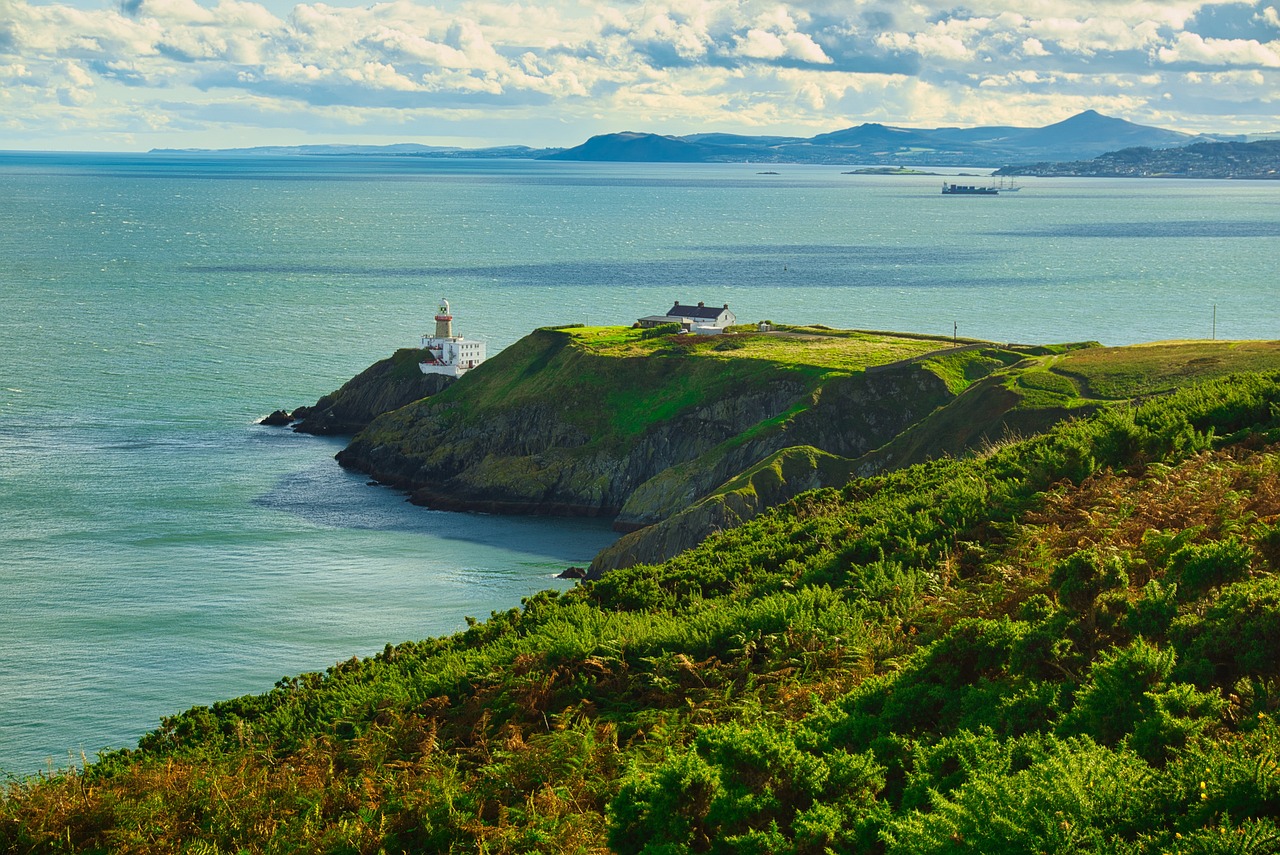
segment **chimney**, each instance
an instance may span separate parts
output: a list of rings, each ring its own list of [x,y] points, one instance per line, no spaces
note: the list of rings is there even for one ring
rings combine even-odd
[[[723,308],[727,310],[729,308],[729,304],[727,303],[726,302],[723,306]]]
[[[703,308],[705,304],[703,304],[705,303],[701,301],[697,304],[699,308]]]

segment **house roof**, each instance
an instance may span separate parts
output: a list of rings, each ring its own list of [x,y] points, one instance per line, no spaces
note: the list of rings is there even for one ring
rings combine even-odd
[[[696,305],[683,305],[677,301],[666,316],[673,317],[698,318],[716,319],[728,308],[727,304],[722,307],[705,306],[702,302]]]

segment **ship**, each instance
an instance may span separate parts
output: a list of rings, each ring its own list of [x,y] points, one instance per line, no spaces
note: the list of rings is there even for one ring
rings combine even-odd
[[[1000,191],[998,187],[992,186],[966,185],[944,182],[942,188],[942,195],[966,195],[989,196],[998,195]]]

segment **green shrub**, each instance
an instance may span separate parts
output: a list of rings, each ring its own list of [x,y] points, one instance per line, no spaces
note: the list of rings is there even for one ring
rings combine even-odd
[[[672,322],[668,323],[659,324],[653,327],[643,329],[640,334],[640,338],[645,340],[678,334],[682,332],[683,328],[679,323]]]
[[[1128,582],[1124,559],[1117,555],[1099,555],[1097,551],[1091,548],[1076,551],[1058,563],[1051,574],[1050,583],[1057,591],[1059,603],[1078,612],[1089,610],[1102,591],[1127,588]]]
[[[1226,703],[1217,692],[1198,692],[1194,687],[1184,683],[1178,683],[1156,692],[1148,692],[1145,696],[1150,703],[1149,711],[1134,729],[1132,744],[1135,751],[1150,762],[1163,763],[1173,753],[1216,722]]]
[[[872,804],[883,785],[883,771],[869,754],[853,755],[839,749],[820,754],[800,748],[790,734],[764,726],[751,728],[727,723],[700,731],[692,749],[667,760],[653,772],[636,774],[621,788],[610,809],[610,846],[621,855],[633,855],[691,851],[719,853],[822,851],[828,846],[845,846],[859,836],[859,812]],[[793,848],[790,842],[797,837],[801,848]]]
[[[1125,629],[1131,634],[1143,636],[1149,639],[1157,639],[1165,636],[1178,612],[1177,592],[1177,584],[1166,586],[1153,579],[1145,585],[1140,598],[1134,602],[1124,620]]]
[[[1127,646],[1107,652],[1091,667],[1088,681],[1077,694],[1075,708],[1068,714],[1063,726],[1064,732],[1086,734],[1105,744],[1114,744],[1130,733],[1153,712],[1154,703],[1148,693],[1161,688],[1172,672],[1176,659],[1173,649],[1161,650],[1140,638]]]
[[[1168,634],[1179,652],[1179,675],[1203,688],[1211,685],[1230,686],[1243,677],[1280,678],[1280,583],[1280,578],[1268,576],[1255,580],[1244,581],[1225,587],[1204,611],[1203,615],[1190,614],[1177,618]]]
[[[1251,567],[1253,552],[1247,544],[1233,536],[1224,540],[1187,544],[1172,554],[1169,561],[1169,574],[1177,583],[1183,599],[1194,599],[1214,588],[1238,581],[1246,577]]]
[[[1132,753],[1110,751],[1085,739],[1043,743],[1046,756],[1017,771],[1002,762],[981,769],[950,794],[933,793],[927,810],[904,811],[887,821],[884,835],[887,855],[923,855],[970,852],[986,855],[1024,855],[1028,853],[1110,853],[1118,851],[1116,838],[1129,836],[1148,819],[1145,810],[1154,779],[1150,768]]]

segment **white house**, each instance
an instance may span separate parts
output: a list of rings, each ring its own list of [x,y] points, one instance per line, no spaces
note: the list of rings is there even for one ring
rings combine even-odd
[[[467,340],[453,335],[452,325],[453,317],[447,300],[442,300],[435,318],[436,326],[434,336],[422,335],[421,345],[425,352],[424,359],[418,364],[423,374],[443,374],[457,377],[482,363],[486,359],[485,342]]]
[[[668,323],[679,323],[687,332],[712,335],[722,333],[725,328],[737,322],[736,316],[730,311],[727,303],[720,308],[707,306],[702,302],[692,305],[683,305],[678,300],[666,315],[653,315],[638,319],[638,323],[643,328],[649,328]]]

